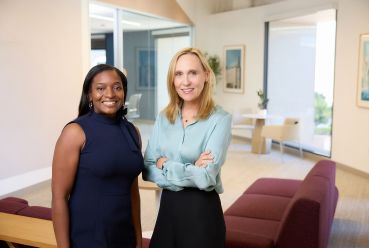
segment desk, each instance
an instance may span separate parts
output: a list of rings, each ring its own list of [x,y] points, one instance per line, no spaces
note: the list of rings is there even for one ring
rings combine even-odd
[[[255,125],[254,130],[252,136],[251,152],[257,154],[261,153],[262,154],[269,153],[271,148],[271,141],[261,137],[261,134],[262,128],[265,124],[265,119],[277,118],[277,116],[270,115],[254,114],[241,114],[242,117],[250,118],[251,119],[255,119]],[[260,143],[262,143],[262,148],[260,152],[259,151],[260,147]]]
[[[23,216],[13,214],[1,213],[0,211],[0,240],[22,244],[36,247],[47,248],[57,248],[53,227],[52,221],[48,220],[41,219]]]

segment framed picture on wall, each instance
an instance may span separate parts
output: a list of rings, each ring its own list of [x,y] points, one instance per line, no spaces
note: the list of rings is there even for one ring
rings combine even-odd
[[[136,83],[138,91],[139,90],[154,89],[156,86],[156,70],[155,66],[156,56],[155,51],[154,49],[146,48],[137,48],[136,53],[136,57],[137,67],[136,65],[137,75],[136,77],[137,83]]]
[[[235,45],[231,46],[225,46],[224,49],[224,71],[223,69],[224,75],[223,74],[224,81],[223,90],[226,92],[239,93],[243,93],[244,89],[244,62],[245,58],[244,57],[245,49],[244,45]]]
[[[369,32],[368,34],[364,34],[360,35],[359,56],[358,80],[357,85],[357,102],[358,106],[363,107],[369,108]]]

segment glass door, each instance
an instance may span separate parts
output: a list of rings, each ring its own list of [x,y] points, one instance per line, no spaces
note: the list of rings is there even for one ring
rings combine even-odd
[[[133,94],[142,94],[139,105],[139,115],[141,119],[150,120],[154,120],[158,112],[162,107],[162,100],[165,99],[166,91],[163,87],[158,87],[159,84],[166,83],[166,73],[169,63],[165,58],[165,54],[173,48],[173,45],[169,45],[163,49],[162,45],[158,51],[159,40],[165,37],[170,37],[175,40],[178,37],[186,37],[186,42],[177,44],[176,49],[191,46],[191,27],[183,24],[152,16],[116,8],[106,6],[94,3],[90,3],[91,43],[91,66],[100,63],[106,63],[111,64],[126,72],[128,83],[128,94],[127,99]],[[161,75],[165,69],[165,78]]]
[[[334,71],[335,47],[336,13],[335,9],[328,9],[309,15],[269,22],[268,26],[267,65],[266,90],[269,100],[268,113],[284,117],[294,117],[300,119],[301,127],[301,142],[304,149],[308,151],[330,157],[331,151],[332,111],[333,101]],[[297,145],[290,142],[291,147]]]

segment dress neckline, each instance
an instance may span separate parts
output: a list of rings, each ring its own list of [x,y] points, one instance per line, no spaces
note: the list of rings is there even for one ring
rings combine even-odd
[[[114,124],[118,124],[122,118],[121,115],[118,114],[116,117],[112,118],[102,114],[96,113],[97,112],[93,111],[94,110],[90,111],[89,116],[93,119],[101,123],[109,124],[114,125]]]

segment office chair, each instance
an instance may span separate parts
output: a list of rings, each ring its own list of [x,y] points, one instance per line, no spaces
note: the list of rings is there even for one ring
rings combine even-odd
[[[139,109],[140,102],[142,95],[141,93],[136,93],[138,94],[132,94],[129,98],[128,102],[124,103],[127,108],[127,113],[126,118],[129,120],[137,119],[140,118],[140,114]]]

